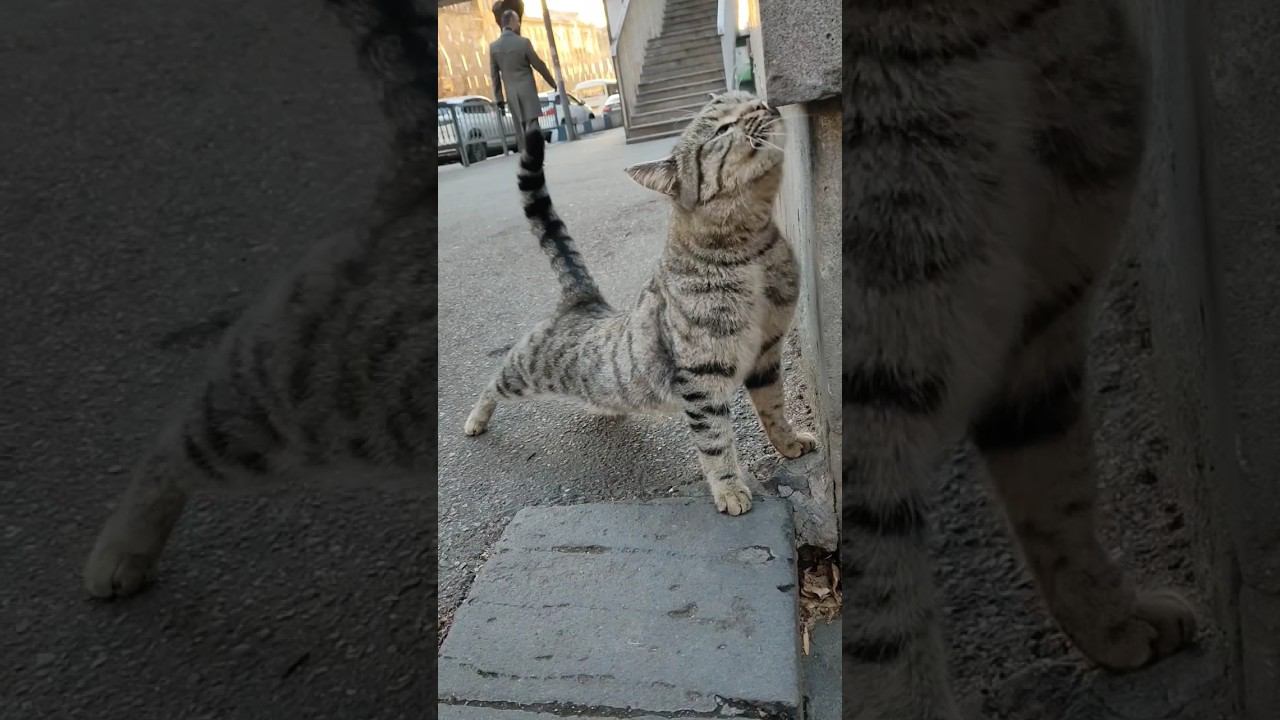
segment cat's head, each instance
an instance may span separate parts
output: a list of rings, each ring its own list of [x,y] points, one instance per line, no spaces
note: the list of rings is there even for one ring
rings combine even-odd
[[[769,200],[776,189],[783,159],[780,114],[759,98],[747,92],[731,91],[716,95],[700,110],[682,134],[668,157],[627,167],[627,174],[642,186],[667,195],[685,210],[693,211],[705,204],[739,201],[749,198]]]

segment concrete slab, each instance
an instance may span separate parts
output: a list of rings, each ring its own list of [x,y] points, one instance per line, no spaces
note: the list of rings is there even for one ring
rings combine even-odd
[[[841,623],[838,619],[832,622],[820,623],[811,631],[810,646],[810,655],[802,657],[801,663],[804,680],[805,720],[840,720],[842,707],[841,686]]]
[[[565,716],[559,709],[555,712],[545,712],[521,710],[499,709],[481,706],[453,706],[440,706],[438,716],[439,720],[562,720]],[[574,714],[569,716],[578,720],[617,720],[617,716],[591,715]],[[628,720],[668,720],[662,716],[648,715],[628,716]]]
[[[498,710],[517,712],[511,720],[539,717],[538,713],[577,718],[686,714],[799,719],[801,694],[795,585],[796,572],[791,515],[786,502],[761,498],[747,515],[733,518],[717,513],[707,498],[683,498],[639,503],[526,508],[514,517],[460,608],[439,657],[440,717],[469,720],[478,708],[494,719]]]

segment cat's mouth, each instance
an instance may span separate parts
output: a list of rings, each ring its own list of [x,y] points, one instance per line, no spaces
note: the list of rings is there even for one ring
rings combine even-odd
[[[752,155],[762,150],[772,150],[782,154],[783,130],[781,114],[775,109],[766,106],[763,110],[751,117],[744,134],[752,148]]]

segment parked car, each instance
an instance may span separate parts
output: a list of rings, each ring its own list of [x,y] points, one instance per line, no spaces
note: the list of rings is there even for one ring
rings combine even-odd
[[[608,96],[600,109],[599,114],[603,116],[612,114],[621,113],[622,109],[620,95],[616,93]]]
[[[517,142],[515,124],[509,111],[503,111],[500,121],[497,106],[487,97],[475,95],[440,98],[438,102],[438,153],[442,160],[457,159],[459,154],[455,132],[460,133],[469,152],[474,153],[467,158],[472,161],[483,159],[477,155],[483,146],[485,157],[503,153],[503,135],[506,134],[506,144],[509,149],[514,149]]]
[[[599,115],[603,115],[602,108],[607,99],[613,95],[619,93],[618,81],[611,79],[593,79],[578,83],[573,90],[574,95],[582,99],[591,111]]]
[[[552,133],[560,125],[564,125],[564,119],[558,93],[554,91],[548,91],[539,94],[541,111],[539,119],[539,125],[546,141],[550,142]],[[594,119],[596,116],[586,104],[572,94],[567,94],[570,105],[570,111],[574,124],[580,126],[584,125],[588,119]]]

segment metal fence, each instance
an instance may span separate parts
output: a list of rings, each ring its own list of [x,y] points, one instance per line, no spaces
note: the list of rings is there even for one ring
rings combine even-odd
[[[516,150],[518,146],[515,123],[508,110],[500,114],[496,105],[485,98],[467,98],[461,102],[439,103],[437,111],[438,153],[441,160],[456,160],[466,166],[493,156]],[[584,134],[621,126],[621,112],[595,117],[577,125],[578,134]],[[554,129],[543,129],[546,135],[563,142],[566,138],[564,126]]]
[[[443,159],[457,158],[464,166],[483,160],[491,155],[503,154],[517,147],[515,123],[508,111],[500,113],[496,105],[488,100],[477,98],[457,103],[439,103],[437,111],[437,119],[439,155]]]

